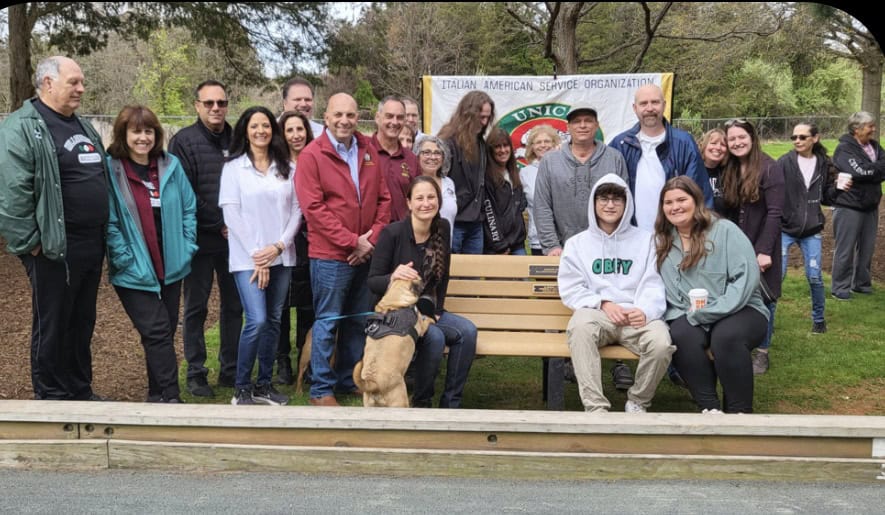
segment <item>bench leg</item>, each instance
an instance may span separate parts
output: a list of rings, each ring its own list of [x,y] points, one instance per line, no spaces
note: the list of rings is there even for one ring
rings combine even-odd
[[[564,358],[548,358],[545,377],[545,381],[546,405],[548,410],[564,410]]]

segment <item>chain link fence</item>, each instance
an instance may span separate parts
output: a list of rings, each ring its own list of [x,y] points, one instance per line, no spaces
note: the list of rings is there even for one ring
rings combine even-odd
[[[752,117],[742,118],[755,125],[762,141],[787,141],[795,125],[801,122],[810,122],[817,125],[823,138],[836,139],[846,132],[847,120],[847,116],[808,116],[778,117]],[[730,118],[677,118],[672,121],[673,125],[687,131],[697,139],[705,132],[714,128],[722,128]],[[180,129],[192,124],[196,120],[196,116],[162,116],[160,120],[166,132],[166,143]],[[110,142],[113,123],[116,115],[99,115],[87,114],[81,116],[89,120],[95,127],[106,144]],[[358,130],[366,134],[372,134],[376,128],[374,120],[361,119],[358,123]],[[7,117],[9,113],[0,113],[0,122]],[[235,119],[229,119],[229,123],[235,123]],[[881,119],[878,127],[883,127]]]

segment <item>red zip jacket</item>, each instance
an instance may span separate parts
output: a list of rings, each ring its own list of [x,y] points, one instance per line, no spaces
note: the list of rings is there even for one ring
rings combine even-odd
[[[297,197],[308,226],[308,254],[310,258],[346,261],[357,245],[359,236],[373,229],[369,240],[374,245],[379,237],[382,229],[388,224],[390,215],[390,195],[381,169],[378,154],[370,145],[368,137],[355,133],[358,149],[360,201],[357,196],[347,163],[338,154],[325,132],[320,135],[299,154],[295,176],[295,188]]]

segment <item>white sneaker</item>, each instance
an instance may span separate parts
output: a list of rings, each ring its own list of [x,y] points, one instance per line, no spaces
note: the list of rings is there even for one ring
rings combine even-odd
[[[625,413],[643,413],[647,412],[646,408],[631,400],[627,400],[625,404]]]
[[[702,414],[720,414],[718,415],[724,414],[721,410],[714,408],[710,409],[704,409],[702,410]]]

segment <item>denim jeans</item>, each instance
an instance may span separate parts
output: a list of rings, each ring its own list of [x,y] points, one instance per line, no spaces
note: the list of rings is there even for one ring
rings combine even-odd
[[[822,322],[826,319],[824,315],[825,305],[825,289],[822,277],[821,261],[822,249],[822,237],[821,233],[802,238],[794,237],[782,232],[782,250],[783,274],[786,275],[789,248],[793,243],[798,244],[802,254],[805,267],[805,273],[810,287],[812,304],[812,322]]]
[[[527,255],[526,251],[524,247],[520,247],[520,248],[513,249],[510,253],[510,255],[519,255],[523,256]]]
[[[484,240],[482,222],[455,222],[452,244],[452,253],[461,254],[483,254],[483,250]]]
[[[232,272],[244,311],[245,321],[239,340],[236,379],[235,384],[237,388],[248,388],[252,384],[251,377],[254,364],[257,356],[258,362],[258,375],[255,385],[265,385],[271,383],[274,360],[279,337],[281,312],[289,287],[291,267],[279,265],[270,267],[270,278],[265,290],[258,289],[257,282],[250,282],[253,270]]]
[[[430,326],[425,334],[418,342],[416,347],[415,370],[415,389],[413,397],[413,405],[427,407],[431,405],[434,394],[434,386],[445,347],[449,345],[449,352],[444,390],[439,403],[439,408],[459,408],[464,387],[476,352],[477,330],[472,322],[456,314],[443,312],[436,323]]]
[[[312,336],[311,359],[312,381],[310,397],[317,398],[332,395],[335,391],[343,393],[354,391],[356,387],[352,377],[354,365],[362,358],[365,345],[365,330],[366,316],[361,314],[370,310],[370,296],[367,283],[369,262],[353,267],[342,261],[310,258],[310,274],[315,316]],[[334,371],[329,364],[333,351],[337,346],[337,356]]]

